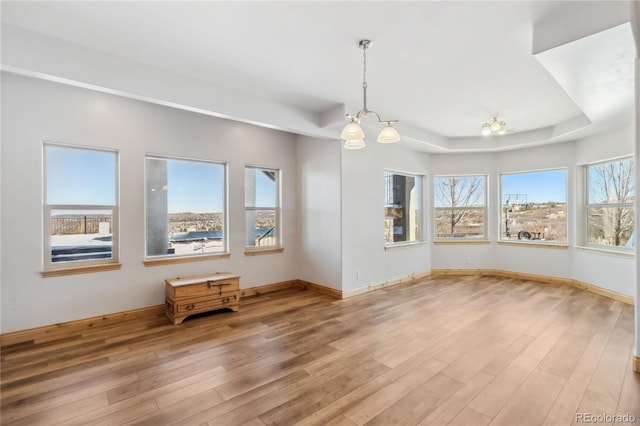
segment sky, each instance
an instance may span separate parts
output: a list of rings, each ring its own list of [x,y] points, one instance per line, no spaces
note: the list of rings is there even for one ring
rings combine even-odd
[[[512,174],[505,174],[501,176],[501,181],[502,203],[504,204],[508,198],[508,194],[520,194],[520,203],[543,203],[552,201],[559,202],[566,202],[567,174],[565,169]],[[511,197],[513,201],[516,197]],[[522,195],[526,195],[526,199]]]
[[[46,181],[47,187],[46,200],[48,204],[116,205],[116,192],[114,182],[116,174],[116,153],[112,152],[82,149],[74,149],[53,145],[46,145]],[[223,212],[224,165],[216,163],[167,159],[168,213],[195,212],[193,213],[210,213]],[[276,195],[276,185],[262,173],[256,173],[256,200],[258,206],[266,207],[273,206]]]
[[[224,185],[224,166],[220,164],[199,162],[172,160],[167,160],[168,209],[169,213],[191,212],[196,213],[208,213],[223,212],[224,199],[223,195]]]
[[[46,145],[46,200],[48,204],[116,205],[116,194],[114,182],[116,171],[116,153],[112,152],[90,150],[72,149],[50,145]]]
[[[220,164],[192,161],[168,160],[168,209],[169,213],[191,212],[196,213],[210,213],[223,212],[224,197],[223,199],[224,166]],[[263,207],[274,206],[276,185],[262,173],[256,173],[256,197],[257,205]]]
[[[47,204],[56,204],[114,205],[116,201],[116,193],[113,183],[116,171],[116,153],[112,152],[66,148],[53,145],[46,145]],[[224,165],[215,163],[177,160],[168,160],[168,192],[169,213],[191,212],[198,213],[207,213],[222,212],[224,202],[223,193]],[[502,203],[506,202],[507,194],[520,194],[521,202],[525,202],[542,203],[551,201],[566,202],[566,169],[525,173],[505,174],[501,176]],[[276,188],[273,182],[262,173],[256,173],[257,206],[273,206]]]

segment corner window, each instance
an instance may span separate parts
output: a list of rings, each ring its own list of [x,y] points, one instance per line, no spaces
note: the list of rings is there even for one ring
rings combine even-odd
[[[567,244],[567,174],[566,169],[551,170],[505,174],[501,175],[502,208],[501,217],[501,230],[500,237],[501,241],[511,241]]]
[[[633,160],[630,158],[585,166],[587,183],[586,198],[586,241],[588,245],[602,246],[612,248],[625,248],[630,249],[635,246],[633,237],[634,229],[635,168]]]
[[[226,164],[205,161],[148,156],[145,161],[146,199],[146,259],[162,257],[194,257],[227,252],[226,217]]]
[[[44,270],[50,270],[98,265],[118,262],[118,153],[113,151],[45,143],[44,148]]]
[[[420,241],[422,233],[421,220],[422,211],[421,207],[421,177],[419,176],[398,173],[389,171],[385,171],[384,176],[385,193],[384,216],[384,229],[385,241],[387,245],[398,243],[413,242]]]
[[[246,249],[276,248],[281,246],[280,239],[280,198],[279,194],[280,182],[280,170],[247,166],[245,170],[245,203]]]
[[[486,220],[486,190],[487,176],[436,176],[434,179],[436,240],[487,239]]]

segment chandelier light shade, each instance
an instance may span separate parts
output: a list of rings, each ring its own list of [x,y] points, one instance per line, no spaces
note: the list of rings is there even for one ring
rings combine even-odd
[[[357,140],[364,139],[365,136],[363,131],[359,124],[353,120],[346,125],[341,134],[341,138],[346,141],[353,140]]]
[[[365,147],[366,145],[363,139],[358,139],[356,140],[345,140],[344,147],[345,149],[354,150],[361,149]]]
[[[367,94],[366,71],[366,52],[373,42],[365,39],[359,41],[358,45],[363,51],[363,108],[355,115],[346,114],[346,117],[350,120],[341,133],[341,137],[344,141],[344,149],[360,149],[366,146],[364,140],[365,136],[360,124],[362,119],[371,114],[377,118],[379,123],[386,123],[386,125],[380,132],[377,139],[378,143],[394,143],[399,141],[400,137],[397,130],[391,125],[399,120],[382,120],[376,112],[372,111],[367,108]]]
[[[394,143],[399,141],[400,137],[396,129],[392,127],[389,122],[388,125],[382,129],[378,136],[377,141],[380,143]]]
[[[503,135],[507,133],[506,124],[504,121],[499,121],[495,115],[490,122],[482,125],[481,133],[483,136],[496,135]]]

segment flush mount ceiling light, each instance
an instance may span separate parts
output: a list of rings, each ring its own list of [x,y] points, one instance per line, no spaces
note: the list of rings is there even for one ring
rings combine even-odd
[[[362,119],[370,115],[377,117],[379,123],[386,123],[386,125],[380,132],[377,139],[378,143],[394,143],[399,141],[400,137],[396,129],[392,127],[391,123],[395,123],[399,120],[384,120],[376,113],[367,108],[367,94],[366,71],[366,50],[371,46],[372,42],[365,39],[359,41],[358,45],[363,51],[363,82],[362,86],[363,90],[363,109],[358,112],[355,116],[346,113],[349,122],[342,131],[341,138],[345,141],[344,145],[345,149],[360,149],[366,146],[364,139],[365,135],[360,125]]]
[[[506,124],[504,121],[498,121],[497,116],[494,116],[490,123],[483,123],[481,133],[483,136],[496,135],[503,135],[507,133]]]

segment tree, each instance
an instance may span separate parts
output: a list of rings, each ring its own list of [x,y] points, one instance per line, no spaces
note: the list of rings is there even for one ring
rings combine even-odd
[[[616,246],[624,245],[634,230],[634,211],[632,207],[635,194],[635,187],[634,183],[635,177],[634,162],[629,159],[610,162],[590,167],[589,182],[589,204],[599,204],[602,212],[599,223],[592,223],[604,238],[610,229],[612,233],[612,243]],[[589,235],[590,239],[594,235]]]
[[[446,210],[446,216],[450,229],[450,235],[454,236],[456,225],[462,221],[468,214],[470,210],[467,208],[478,204],[479,201],[484,202],[483,198],[485,190],[485,178],[482,176],[448,176],[436,178],[436,196],[439,202],[441,212]]]

